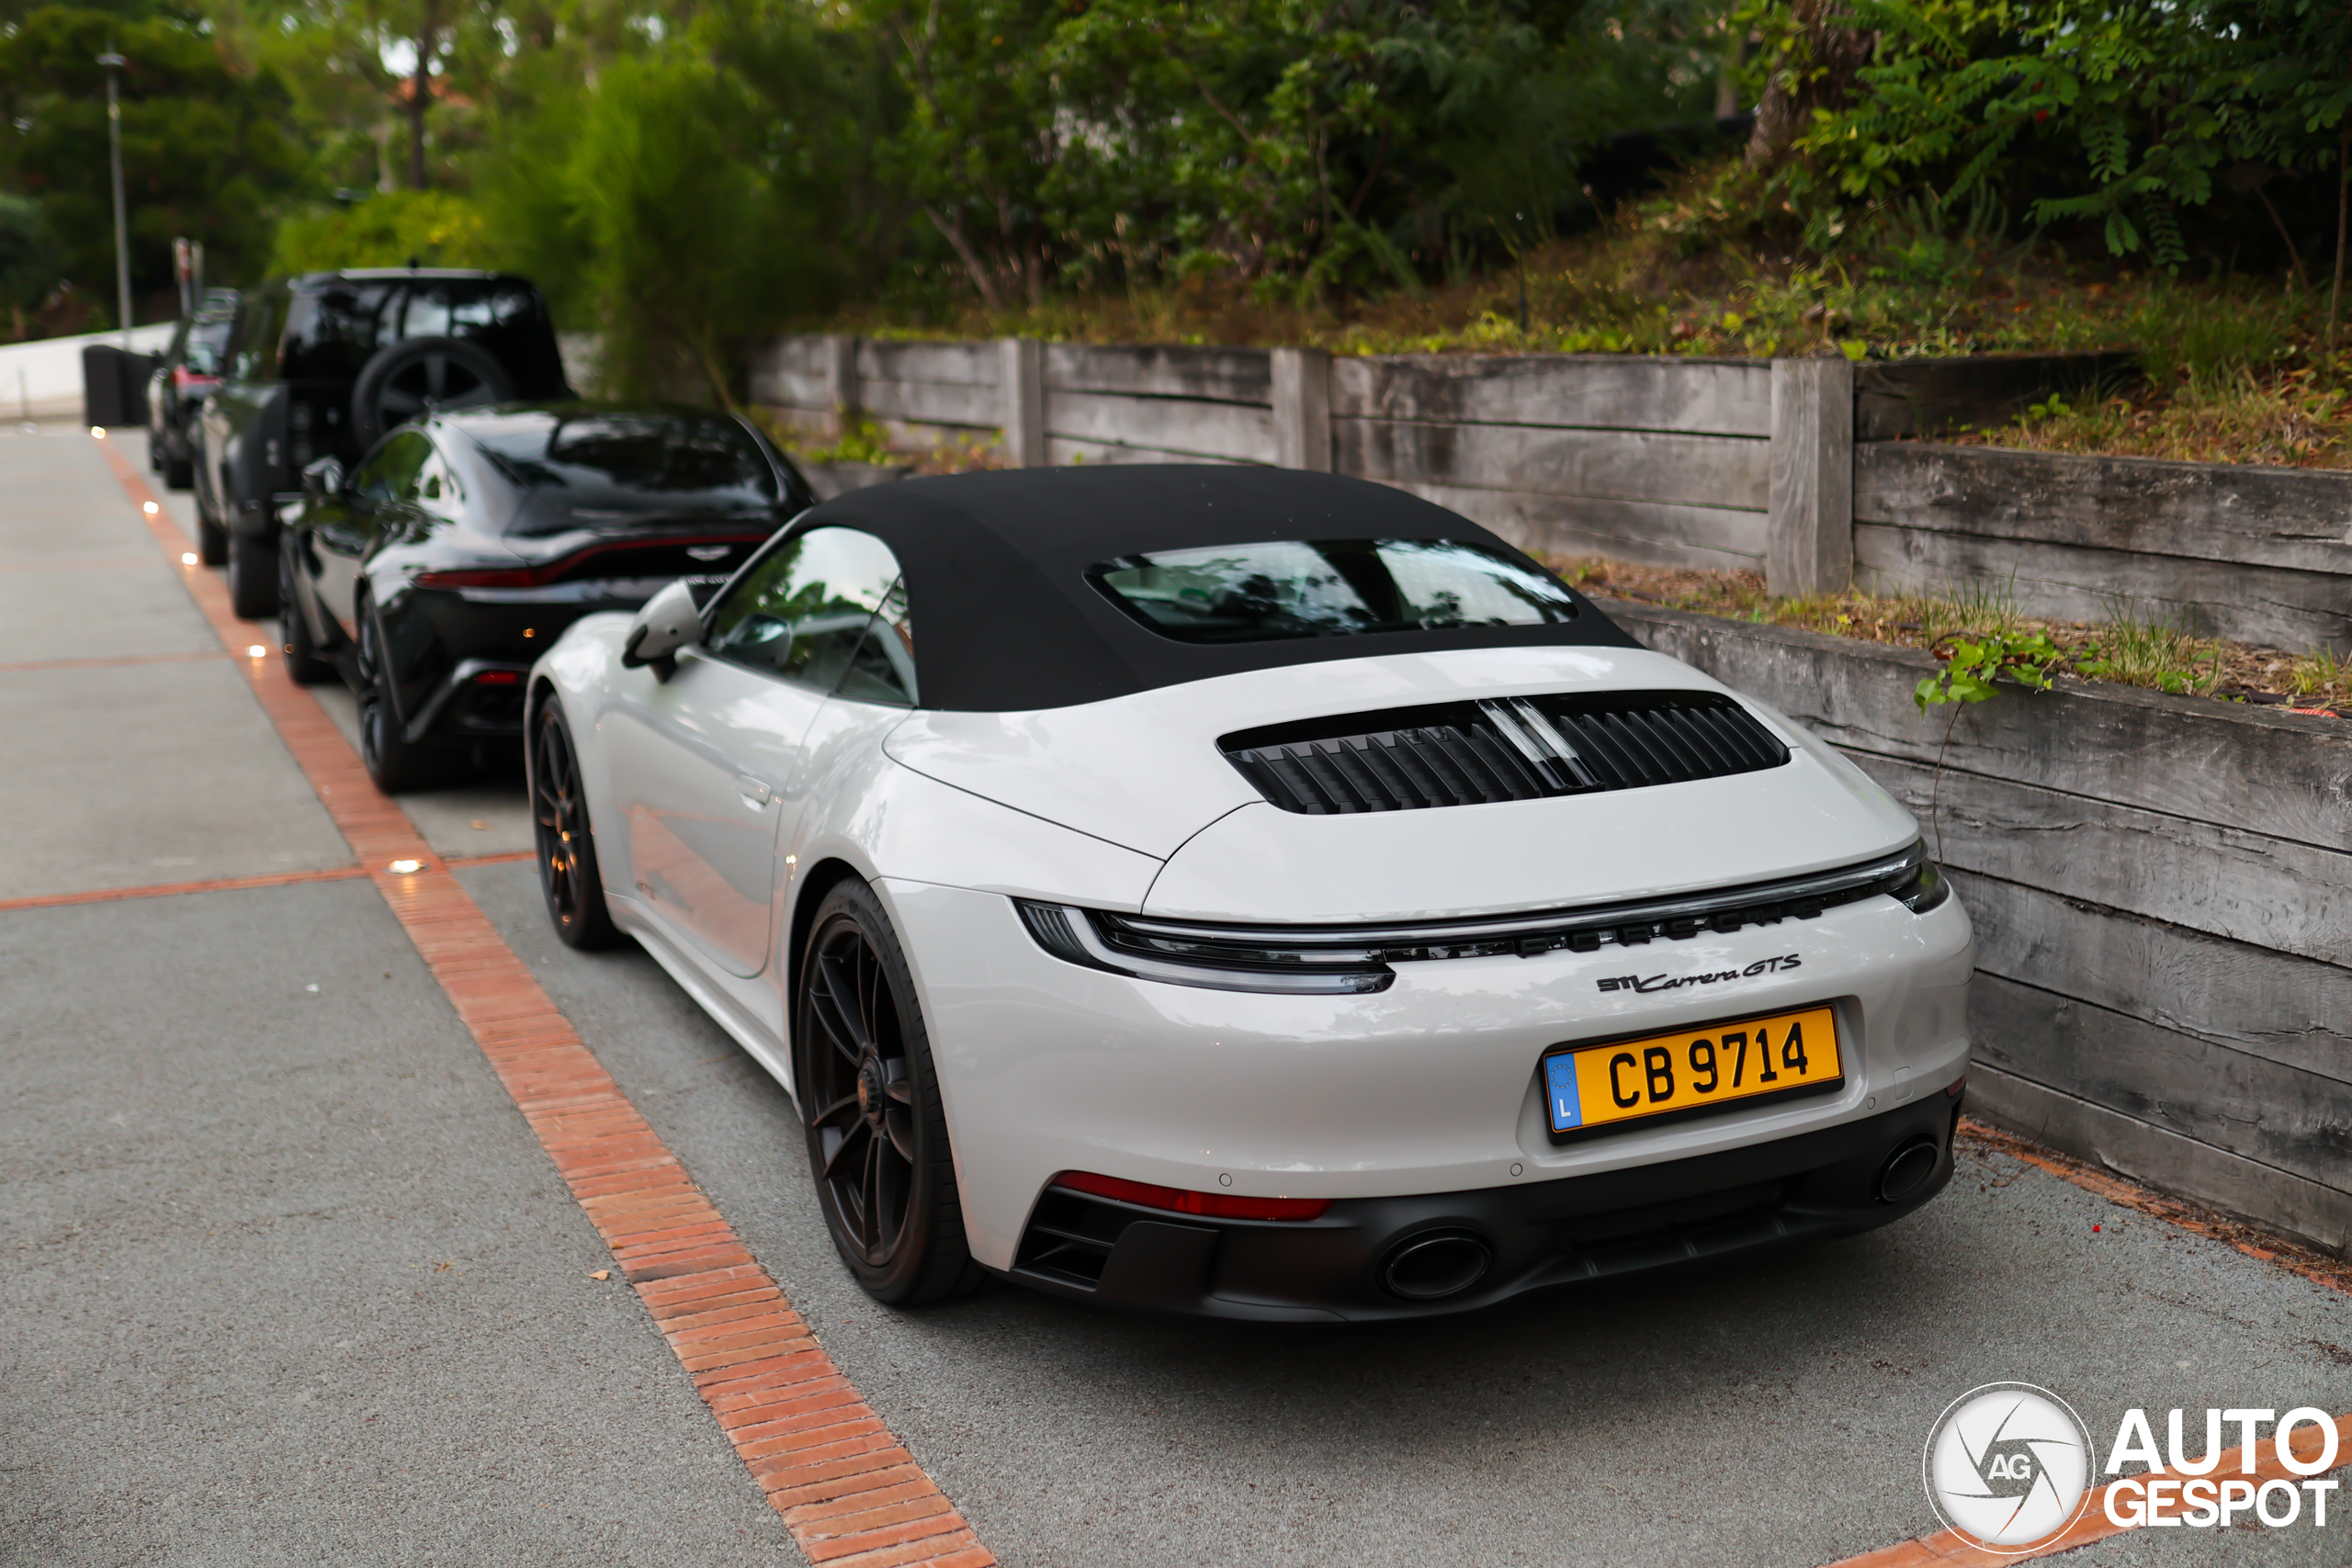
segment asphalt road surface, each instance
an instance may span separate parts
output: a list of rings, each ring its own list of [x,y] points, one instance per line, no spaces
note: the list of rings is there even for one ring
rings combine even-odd
[[[0,433],[0,1562],[37,1564],[512,1563],[715,1564],[801,1560],[673,1355],[608,1254],[373,884],[335,879],[81,903],[62,895],[338,869],[352,852],[84,430]],[[945,1308],[902,1314],[866,1302],[836,1262],[819,1220],[788,1099],[640,953],[571,953],[548,931],[529,863],[467,868],[464,886],[805,1317],[833,1359],[1002,1562],[1023,1568],[1287,1564],[1822,1564],[1936,1529],[1920,1482],[1920,1447],[1939,1411],[1978,1383],[2022,1379],[2071,1400],[2103,1445],[2127,1406],[2352,1407],[2352,1299],[1983,1148],[1965,1153],[1953,1188],[1919,1214],[1872,1235],[1730,1267],[1531,1301],[1468,1320],[1313,1331],[1126,1319],[1004,1287]],[[2352,1559],[2352,1500],[2325,1529],[2134,1530],[2069,1554],[2077,1563],[2345,1563]],[[402,801],[441,855],[495,856],[529,846],[518,773]],[[137,432],[107,437],[143,472]],[[319,694],[347,732],[348,698]],[[192,534],[185,495],[165,507]]]

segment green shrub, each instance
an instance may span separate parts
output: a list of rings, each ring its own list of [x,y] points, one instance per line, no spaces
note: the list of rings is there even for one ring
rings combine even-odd
[[[413,261],[430,266],[470,267],[492,265],[495,255],[483,209],[467,196],[447,190],[383,192],[354,204],[291,215],[279,222],[272,253],[272,270],[284,273],[406,265]]]

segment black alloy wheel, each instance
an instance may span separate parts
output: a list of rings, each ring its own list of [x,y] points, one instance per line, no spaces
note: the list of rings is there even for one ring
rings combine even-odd
[[[795,1083],[820,1206],[837,1249],[864,1291],[887,1304],[910,1306],[942,1300],[975,1289],[986,1277],[967,1250],[945,1120],[922,1020],[895,931],[871,887],[853,877],[832,887],[816,911],[796,981]]]
[[[279,618],[281,632],[281,646],[288,676],[298,685],[316,685],[332,680],[337,674],[334,667],[319,654],[309,623],[296,594],[294,546],[289,538],[279,552],[278,573]]]
[[[537,719],[528,764],[539,877],[548,913],[561,941],[577,950],[612,946],[618,939],[605,896],[574,748],[558,700],[550,694]]]
[[[379,629],[371,606],[363,603],[359,609],[357,702],[362,759],[376,787],[389,795],[440,783],[447,771],[446,758],[435,750],[406,741],[391,693],[391,675],[384,667]]]

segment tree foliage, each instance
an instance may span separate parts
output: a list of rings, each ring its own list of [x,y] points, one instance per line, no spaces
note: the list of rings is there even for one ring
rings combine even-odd
[[[1580,208],[1579,158],[1613,131],[1657,125],[1698,113],[1719,16],[1676,0],[1613,6],[1566,0],[979,0],[957,5],[876,0],[862,20],[888,41],[910,112],[886,149],[886,164],[986,299],[1036,298],[1052,280],[1214,276],[1312,294],[1380,284],[1412,286],[1470,255],[1548,231]]]
[[[2036,225],[2086,225],[2116,254],[2144,252],[2165,265],[2183,261],[2182,211],[2208,205],[2227,175],[2257,189],[2266,169],[2314,170],[2336,165],[2352,96],[2352,10],[2333,0],[1849,0],[1853,26],[1876,31],[1876,50],[1848,104],[1821,113],[1800,138],[1783,181],[1813,211],[1817,242],[1835,236],[1840,201],[1883,200],[1927,186],[1948,208],[1986,204],[2020,209]]]
[[[172,288],[171,239],[179,234],[203,241],[218,275],[233,277],[257,270],[267,257],[277,209],[300,186],[306,163],[283,86],[270,74],[239,73],[224,61],[198,19],[184,14],[46,5],[0,25],[0,189],[36,202],[64,252],[61,272],[95,299],[113,299],[114,244],[104,71],[95,62],[109,47],[122,54],[121,134],[134,290],[141,295]]]

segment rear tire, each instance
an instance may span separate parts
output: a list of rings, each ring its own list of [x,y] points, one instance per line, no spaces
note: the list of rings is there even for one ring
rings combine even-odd
[[[866,884],[853,877],[827,893],[816,912],[796,979],[795,1084],[820,1203],[837,1250],[865,1293],[888,1305],[914,1307],[970,1292],[988,1277],[969,1256],[946,1122],[927,1036],[901,947],[877,897]]]
[[[333,680],[337,672],[332,664],[320,656],[296,592],[290,546],[279,551],[278,576],[279,618],[287,673],[297,685],[318,685]]]
[[[620,935],[612,921],[605,895],[576,753],[559,701],[550,695],[537,721],[529,756],[529,780],[540,883],[548,913],[561,941],[574,949],[590,950],[615,946]]]
[[[167,452],[161,464],[164,483],[168,490],[185,491],[193,489],[193,462],[187,456],[172,456]]]
[[[277,612],[277,572],[272,542],[239,532],[229,536],[227,550],[227,581],[232,610],[241,618],[252,620],[266,619]]]
[[[375,785],[385,795],[399,794],[443,782],[449,771],[447,756],[433,749],[405,740],[391,694],[391,679],[382,666],[379,639],[372,606],[361,605],[358,658],[360,676],[356,690],[362,760]]]
[[[209,567],[223,566],[228,558],[228,535],[207,507],[199,491],[197,498],[198,554],[203,564]]]

